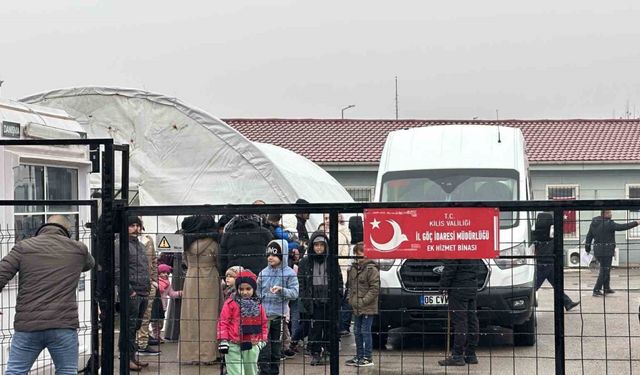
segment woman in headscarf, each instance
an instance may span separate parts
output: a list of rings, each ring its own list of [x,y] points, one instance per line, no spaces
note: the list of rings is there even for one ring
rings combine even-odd
[[[214,363],[219,356],[217,349],[217,324],[221,303],[220,277],[217,266],[218,240],[219,236],[214,218],[210,216],[192,216],[187,218],[181,223],[184,234],[185,262],[187,266],[187,271],[183,290],[178,358],[179,362],[197,365],[202,364],[206,365]]]

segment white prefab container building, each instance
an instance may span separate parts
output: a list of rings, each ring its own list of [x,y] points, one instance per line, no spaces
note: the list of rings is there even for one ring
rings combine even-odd
[[[90,164],[87,146],[33,146],[1,145],[0,150],[0,174],[4,177],[0,187],[0,200],[84,200],[89,198],[90,187],[89,182]],[[1,140],[50,139],[78,139],[85,136],[81,126],[63,110],[22,103],[0,98],[0,122],[2,127]],[[0,257],[6,256],[16,242],[32,235],[52,214],[63,214],[73,222],[72,237],[83,241],[90,247],[90,236],[84,226],[90,219],[90,209],[86,206],[0,206]],[[13,333],[13,324],[18,286],[17,275],[5,286],[0,295],[0,374],[4,373],[8,357],[10,341]],[[90,353],[90,273],[84,273],[79,281],[77,296],[79,307],[79,355]],[[46,350],[35,363],[33,369],[47,367],[52,363]]]

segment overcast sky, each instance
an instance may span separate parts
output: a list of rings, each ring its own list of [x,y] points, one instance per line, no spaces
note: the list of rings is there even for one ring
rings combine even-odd
[[[640,116],[640,4],[637,0],[611,1],[576,0],[546,1],[434,1],[310,0],[156,1],[23,0],[2,2],[0,9],[0,80],[5,80],[0,95],[12,99],[58,88],[91,85],[131,87],[174,96],[220,117],[340,118],[340,108],[355,103],[356,107],[345,112],[349,118],[395,118],[394,76],[398,76],[400,118],[445,119],[496,118],[496,108],[501,118],[600,118],[623,117],[628,103],[631,115]]]

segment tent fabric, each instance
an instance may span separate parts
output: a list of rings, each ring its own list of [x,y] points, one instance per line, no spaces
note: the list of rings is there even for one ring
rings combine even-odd
[[[254,143],[219,119],[200,109],[188,105],[175,98],[134,89],[99,87],[82,87],[55,90],[26,97],[20,101],[64,110],[80,123],[90,138],[112,137],[116,143],[130,144],[130,189],[139,191],[140,205],[232,204],[246,204],[260,198],[268,203],[292,203],[301,196],[312,203],[331,202],[353,202],[352,198],[341,185],[326,172],[302,156],[275,146]]]

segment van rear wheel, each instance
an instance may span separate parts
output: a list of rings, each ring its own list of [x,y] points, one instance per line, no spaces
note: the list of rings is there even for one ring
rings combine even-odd
[[[536,341],[536,329],[537,325],[536,316],[534,312],[530,319],[526,322],[520,325],[516,325],[513,327],[514,343],[515,346],[531,346],[535,345]]]

